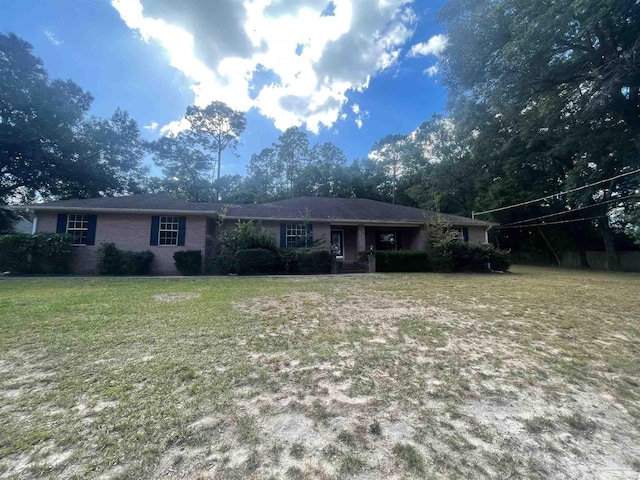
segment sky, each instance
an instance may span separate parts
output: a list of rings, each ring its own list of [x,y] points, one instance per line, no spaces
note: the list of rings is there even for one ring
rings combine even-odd
[[[446,37],[436,19],[443,0],[219,0],[0,0],[0,33],[14,32],[33,45],[35,55],[41,58],[51,78],[71,79],[95,97],[90,114],[108,118],[119,107],[127,111],[138,123],[144,138],[150,141],[187,127],[182,119],[188,105],[205,106],[217,99],[247,113],[247,126],[237,151],[223,155],[222,174],[245,174],[251,155],[271,145],[283,130],[294,125],[307,130],[311,144],[329,142],[341,147],[349,161],[367,156],[375,142],[389,133],[409,133],[433,114],[445,110],[446,95],[439,74],[439,57],[446,45]]]

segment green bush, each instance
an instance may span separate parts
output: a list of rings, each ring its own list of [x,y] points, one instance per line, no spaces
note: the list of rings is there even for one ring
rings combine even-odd
[[[72,240],[71,236],[64,234],[57,234],[41,233],[36,235],[24,234],[13,234],[0,236],[0,270],[20,274],[65,274],[71,272],[71,263],[73,258],[74,250],[71,244]]]
[[[490,253],[489,259],[490,265],[492,270],[505,272],[509,270],[511,263],[510,255],[508,251],[495,248],[494,247]]]
[[[122,260],[121,275],[149,275],[151,264],[154,258],[154,254],[149,250],[136,252],[130,251],[122,251]]]
[[[106,243],[101,245],[97,252],[98,260],[98,270],[101,275],[148,275],[154,255],[150,250],[138,252],[120,250],[112,243]]]
[[[202,254],[200,250],[190,250],[188,251],[181,251],[175,252],[173,256],[177,270],[183,275],[187,276],[192,275],[197,275],[201,272],[202,258]]]
[[[320,248],[297,249],[296,266],[296,273],[307,274],[324,274],[331,273],[331,268],[332,256],[328,249]]]
[[[239,250],[234,254],[235,266],[239,275],[268,274],[272,274],[276,273],[278,264],[278,255],[272,251],[262,248],[255,248],[251,249]]]
[[[298,273],[298,261],[299,249],[293,248],[282,248],[279,250],[280,264],[279,272],[286,274],[294,274]]]
[[[100,275],[117,275],[121,274],[122,258],[122,252],[112,243],[107,243],[101,245],[97,252],[98,262],[98,270]]]
[[[491,244],[464,242],[460,240],[449,240],[431,246],[430,253],[431,260],[434,265],[434,270],[442,272],[485,272],[489,271],[489,267],[494,270],[507,271],[510,265],[508,252],[503,251],[498,249]]]
[[[252,221],[246,222],[237,222],[236,226],[232,232],[223,239],[223,243],[234,252],[241,250],[260,249],[265,249],[276,253],[278,249],[274,236],[260,224]]]
[[[207,273],[215,274],[220,275],[227,275],[232,273],[236,273],[236,268],[235,263],[234,256],[232,252],[228,250],[223,250],[217,249],[214,257],[210,263],[206,266]]]
[[[431,270],[431,264],[428,252],[422,251],[401,251],[375,251],[376,263],[376,271],[381,272],[425,272]]]

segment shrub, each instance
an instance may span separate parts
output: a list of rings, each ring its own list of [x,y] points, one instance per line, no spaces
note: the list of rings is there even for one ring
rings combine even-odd
[[[252,221],[246,222],[237,222],[235,229],[221,240],[234,252],[241,250],[258,249],[265,249],[274,252],[278,250],[274,236],[260,224]]]
[[[119,275],[121,268],[122,252],[112,243],[106,243],[101,245],[97,252],[98,262],[98,270],[100,275]]]
[[[490,264],[492,270],[501,271],[508,271],[511,265],[511,261],[509,252],[505,250],[501,250],[497,248],[493,248],[490,252],[489,260]]]
[[[0,237],[0,270],[21,274],[64,274],[69,273],[74,251],[71,242],[71,236],[64,234],[55,234],[41,233],[36,235],[24,234],[13,234]]]
[[[379,272],[424,272],[432,270],[428,252],[422,251],[375,251],[376,261],[376,270]]]
[[[262,248],[249,249],[239,250],[234,254],[235,266],[239,275],[266,274],[271,274],[276,273],[278,262],[278,255],[272,251]]]
[[[145,251],[136,252],[130,251],[123,251],[122,256],[121,275],[149,275],[150,267],[154,257],[154,254],[149,250]]]
[[[236,272],[236,268],[234,256],[232,252],[228,250],[224,250],[217,249],[214,257],[210,263],[207,267],[207,273],[222,275],[227,275]]]
[[[332,255],[326,248],[309,248],[307,249],[298,249],[296,259],[296,269],[295,273],[308,274],[324,274],[331,273],[331,269]]]
[[[452,240],[437,244],[432,246],[430,254],[436,270],[444,272],[484,272],[489,271],[489,269],[505,271],[509,268],[510,264],[508,252],[500,250],[491,244],[481,243],[474,243],[464,242],[460,240]]]
[[[331,273],[332,254],[326,249],[321,247],[312,247],[310,248],[283,248],[279,250],[280,264],[280,272],[287,274],[322,274]]]
[[[112,243],[106,243],[101,245],[97,252],[98,260],[98,270],[101,275],[148,275],[154,255],[150,250],[140,252],[126,251],[120,250]]]
[[[197,275],[201,272],[202,258],[201,250],[190,250],[188,251],[181,251],[175,252],[173,256],[177,270],[183,275],[187,276],[192,275]]]
[[[299,253],[298,249],[294,248],[281,248],[279,252],[280,260],[280,272],[287,274],[293,274],[298,273],[298,257]]]

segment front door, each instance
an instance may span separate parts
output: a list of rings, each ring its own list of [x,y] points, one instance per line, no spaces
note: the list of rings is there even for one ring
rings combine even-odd
[[[331,230],[331,251],[334,256],[340,257],[344,257],[344,235],[342,230]]]

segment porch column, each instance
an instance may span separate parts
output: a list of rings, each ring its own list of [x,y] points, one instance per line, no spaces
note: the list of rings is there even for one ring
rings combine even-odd
[[[363,225],[358,225],[357,240],[357,248],[358,252],[366,251],[367,249],[365,231],[365,226]]]

